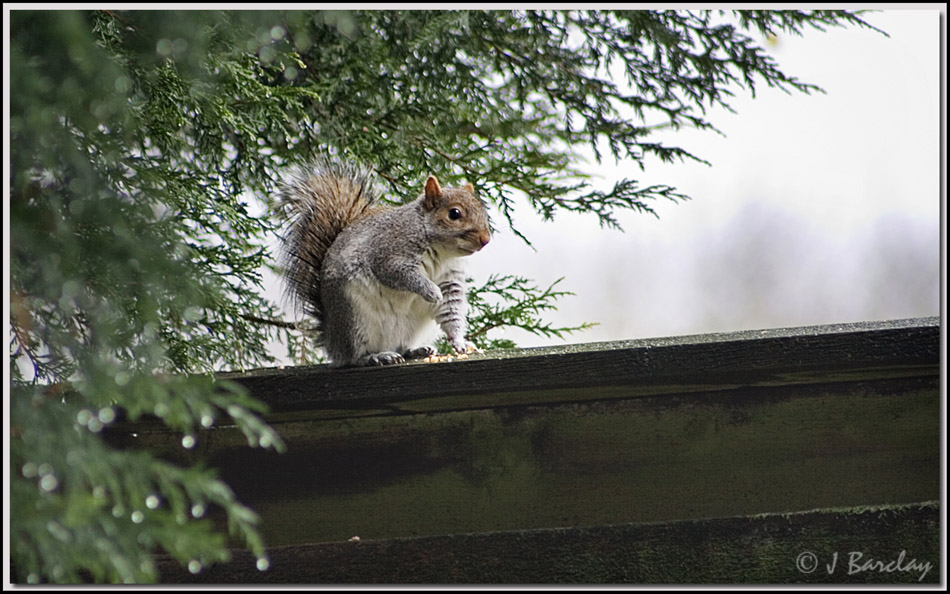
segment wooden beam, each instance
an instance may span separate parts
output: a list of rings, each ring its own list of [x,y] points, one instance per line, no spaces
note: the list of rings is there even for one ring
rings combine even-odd
[[[107,437],[121,447],[147,447],[174,462],[213,465],[242,501],[260,513],[266,542],[302,572],[262,574],[279,581],[423,582],[444,574],[449,582],[543,580],[636,581],[809,581],[818,577],[795,571],[789,556],[805,550],[808,540],[770,534],[781,518],[795,517],[824,531],[825,554],[850,552],[849,529],[864,544],[894,528],[888,519],[894,508],[916,519],[890,543],[911,542],[932,558],[933,510],[941,495],[941,392],[940,319],[928,318],[492,352],[460,361],[364,369],[290,368],[221,375],[245,386],[272,410],[265,417],[288,444],[284,455],[248,447],[242,432],[226,425],[198,432],[197,447],[187,450],[159,423],[113,424]],[[603,547],[609,533],[659,552],[650,558],[622,546],[613,558]],[[718,535],[701,556],[688,535],[709,530]],[[756,560],[777,538],[787,543],[761,568]],[[344,575],[326,567],[353,553],[353,573]],[[431,567],[413,559],[428,548],[443,550]],[[660,568],[663,558],[696,560],[691,568]],[[555,552],[573,538],[586,545],[564,557]],[[515,550],[544,542],[529,561]],[[860,578],[873,581],[907,577],[865,572]],[[363,548],[344,548],[351,536],[361,536]],[[870,554],[888,556],[894,551],[866,546]],[[367,568],[376,557],[384,560],[379,572]],[[472,552],[484,549],[497,564]],[[888,511],[864,513],[868,506]]]
[[[232,562],[192,575],[167,558],[157,564],[165,583],[385,584],[939,584],[941,579],[940,512],[937,502],[908,506],[892,506],[847,510],[825,510],[796,513],[645,524],[529,530],[495,533],[450,535],[375,541],[345,542],[276,547],[270,551],[270,569],[257,571],[253,555],[236,550]]]
[[[933,373],[939,359],[939,317],[885,322],[861,323],[584,344],[559,347],[497,351],[449,363],[412,363],[396,367],[339,369],[316,366],[251,371],[219,376],[239,382],[270,406],[272,413],[317,414],[326,411],[382,413],[445,410],[461,407],[505,406],[545,402],[582,400],[596,388],[596,398],[609,397],[611,388],[621,388],[620,397],[728,389],[745,386],[846,381],[850,378],[914,375],[923,367]]]

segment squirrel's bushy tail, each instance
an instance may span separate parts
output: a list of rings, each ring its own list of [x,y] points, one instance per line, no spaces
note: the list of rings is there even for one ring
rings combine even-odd
[[[372,211],[381,194],[370,170],[353,165],[334,163],[324,159],[307,166],[292,168],[280,186],[280,200],[283,217],[287,223],[286,233],[282,243],[281,262],[285,270],[288,290],[295,303],[303,307],[304,312],[315,317],[319,327],[323,320],[323,307],[321,301],[321,268],[327,252],[340,232],[355,221]]]

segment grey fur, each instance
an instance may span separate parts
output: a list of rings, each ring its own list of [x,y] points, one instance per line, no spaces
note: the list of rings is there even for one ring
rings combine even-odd
[[[370,174],[362,169],[323,162],[317,164],[309,171],[295,170],[282,187],[283,201],[289,225],[282,254],[289,288],[306,313],[317,319],[320,341],[333,365],[388,365],[434,353],[434,348],[419,344],[426,326],[436,321],[457,353],[470,346],[465,339],[466,297],[462,258],[482,248],[490,238],[487,212],[470,187],[441,189],[434,177],[427,180],[426,191],[416,201],[387,209],[376,204],[380,195]]]

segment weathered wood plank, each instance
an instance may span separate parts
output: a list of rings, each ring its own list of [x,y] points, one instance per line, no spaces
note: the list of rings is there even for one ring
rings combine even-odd
[[[209,437],[207,457],[241,498],[263,514],[265,535],[271,544],[285,544],[345,539],[355,534],[373,538],[681,519],[792,511],[825,507],[917,502],[939,498],[939,389],[936,378],[746,389],[588,402],[304,422],[282,422],[276,426],[289,444],[285,454],[217,446],[218,433]]]
[[[939,361],[939,318],[920,319],[638,340],[495,352],[452,363],[430,364],[418,362],[390,368],[332,369],[321,366],[266,370],[220,376],[244,384],[276,414],[285,413],[320,415],[318,411],[335,410],[350,414],[426,410],[450,410],[457,407],[526,404],[560,399],[579,400],[592,389],[623,387],[621,397],[630,397],[632,388],[642,395],[759,385],[839,381],[857,378],[918,374],[922,368],[932,374]],[[609,390],[602,390],[596,397],[610,396]]]
[[[939,318],[509,351],[446,364],[331,370],[321,366],[224,376],[246,385],[254,395],[270,405],[268,420],[283,435],[289,450],[283,455],[248,448],[241,432],[225,426],[202,431],[191,451],[180,447],[180,436],[146,423],[110,427],[109,439],[130,447],[148,447],[177,462],[201,460],[218,469],[240,499],[262,514],[264,536],[271,546],[343,541],[355,535],[385,543],[396,539],[563,529],[582,539],[585,528],[786,513],[825,508],[909,505],[940,499],[940,323]],[[346,581],[427,581],[407,574],[356,574]],[[618,573],[631,581],[667,581],[668,573],[644,574],[647,566]],[[727,573],[691,573],[697,583]],[[418,541],[432,543],[478,543],[475,540]]]
[[[935,584],[941,582],[940,511],[937,502],[908,506],[889,506],[856,510],[822,510],[787,514],[660,523],[567,528],[290,546],[270,549],[270,570],[257,571],[253,555],[235,550],[233,561],[192,576],[167,558],[158,565],[165,583],[378,584],[873,584]]]

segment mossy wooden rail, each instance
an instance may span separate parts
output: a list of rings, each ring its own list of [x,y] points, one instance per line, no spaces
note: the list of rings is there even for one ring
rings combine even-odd
[[[249,554],[237,550],[233,561],[192,576],[170,561],[160,564],[164,581],[325,583],[655,583],[936,582],[940,580],[941,374],[940,319],[920,319],[603,343],[491,353],[449,363],[416,363],[386,368],[330,370],[321,366],[228,374],[272,408],[267,418],[288,444],[284,455],[248,448],[241,432],[221,426],[198,435],[198,448],[183,450],[178,436],[141,426],[113,429],[112,439],[129,446],[153,448],[172,460],[202,459],[217,468],[241,500],[259,512],[272,559],[269,571],[257,571]]]

